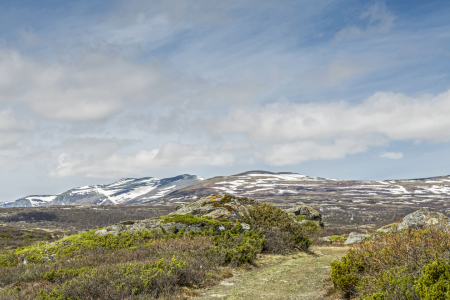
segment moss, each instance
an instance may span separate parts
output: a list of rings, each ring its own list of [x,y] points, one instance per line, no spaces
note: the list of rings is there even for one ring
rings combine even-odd
[[[309,218],[305,215],[297,215],[296,218],[299,222],[300,221],[306,220]]]
[[[221,222],[214,220],[210,217],[200,216],[196,216],[189,214],[184,215],[172,214],[174,215],[170,215],[159,217],[162,223],[177,223],[186,224],[188,225],[201,223],[210,225],[214,226],[218,226],[221,225]]]
[[[338,235],[333,235],[331,236],[330,237],[331,241],[334,242],[345,242],[346,240],[346,238],[342,236]]]

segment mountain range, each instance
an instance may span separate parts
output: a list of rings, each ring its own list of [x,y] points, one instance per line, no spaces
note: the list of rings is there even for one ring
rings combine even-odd
[[[170,178],[160,179],[149,177],[135,179],[131,178],[124,178],[111,184],[86,186],[72,189],[57,195],[29,196],[11,202],[3,203],[1,207],[21,207],[78,204],[125,204],[146,203],[153,205],[182,203],[213,194],[230,194],[253,198],[283,206],[306,204],[318,207],[323,213],[330,212],[345,211],[352,219],[354,214],[364,215],[374,211],[397,211],[429,207],[439,209],[443,211],[450,211],[450,176],[403,180],[366,181],[330,179],[285,172],[275,173],[263,171],[251,171],[229,176],[220,176],[207,179],[203,179],[199,176],[186,174]]]
[[[101,205],[112,204],[130,204],[146,202],[163,197],[173,191],[193,184],[202,180],[199,176],[185,174],[174,177],[161,179],[151,177],[137,178],[124,178],[110,184],[78,187],[56,195],[33,195],[21,198],[14,201],[2,203],[0,207],[28,207],[75,204],[97,204]]]

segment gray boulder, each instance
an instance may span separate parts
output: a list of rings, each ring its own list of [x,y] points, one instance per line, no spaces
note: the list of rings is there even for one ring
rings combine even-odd
[[[213,195],[195,200],[188,203],[178,206],[175,212],[168,215],[184,215],[189,214],[199,216],[204,216],[209,217],[214,220],[227,221],[233,222],[241,218],[247,210],[259,202],[251,199],[236,197],[228,195]],[[178,232],[185,228],[186,233],[191,230],[195,231],[208,229],[212,226],[205,222],[201,222],[193,224],[186,224],[173,222],[163,223],[161,219],[157,218],[152,219],[122,222],[94,232],[98,236],[105,236],[109,234],[116,235],[121,232],[128,231],[133,234],[134,232],[142,230],[159,230],[162,228],[168,232]],[[216,231],[220,232],[227,229],[223,225],[214,227]],[[250,225],[241,222],[242,229],[246,230],[250,230]]]
[[[228,195],[213,195],[194,200],[188,203],[178,206],[175,212],[171,213],[172,214],[184,215],[188,214],[206,216],[210,217],[215,220],[221,220],[226,219],[233,222],[241,218],[248,210],[250,208],[260,203],[256,200]]]
[[[296,206],[285,210],[288,212],[296,216],[301,215],[305,215],[307,219],[308,220],[312,220],[319,224],[321,227],[325,227],[322,220],[322,216],[318,211],[311,207],[306,205],[299,205],[301,206]]]
[[[398,231],[407,229],[408,228],[416,229],[419,228],[423,228],[427,226],[434,225],[442,226],[448,229],[450,219],[445,215],[439,212],[433,210],[427,209],[421,209],[405,216],[398,226],[397,229]]]
[[[363,234],[356,232],[351,232],[348,237],[346,241],[343,243],[346,245],[363,242],[363,241],[367,240],[370,236],[369,234]]]
[[[319,238],[320,241],[325,242],[332,243],[332,240],[330,236],[327,236]]]

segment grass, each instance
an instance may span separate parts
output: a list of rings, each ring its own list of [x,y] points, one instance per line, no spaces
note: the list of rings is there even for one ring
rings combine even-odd
[[[243,267],[231,270],[234,276],[223,280],[220,284],[213,288],[199,290],[201,295],[198,299],[215,299],[214,295],[222,295],[221,299],[235,300],[236,299],[303,299],[301,300],[317,299],[321,292],[325,298],[326,289],[330,287],[330,282],[326,281],[330,273],[330,262],[340,258],[347,252],[347,248],[341,247],[315,247],[309,252],[298,252],[288,255],[271,255],[267,254],[259,256],[257,261],[258,267]]]
[[[250,266],[255,263],[255,258],[261,253],[283,253],[286,248],[307,250],[309,245],[308,232],[292,216],[273,206],[265,204],[249,211],[245,219],[252,228],[245,232],[240,223],[236,222],[233,227],[228,223],[217,221],[207,217],[188,215],[171,215],[159,218],[165,223],[176,222],[188,225],[202,223],[207,225],[203,231],[180,231],[166,232],[162,230],[139,231],[132,233],[125,231],[115,235],[97,236],[93,230],[65,237],[52,243],[42,242],[8,251],[3,251],[0,255],[0,289],[0,300],[13,299],[22,300],[35,299],[48,300],[93,299],[178,299],[195,293],[195,288],[208,286],[228,276],[223,273],[223,268]],[[219,233],[214,226],[226,224],[226,229]],[[27,265],[18,262],[18,258],[26,258]],[[269,226],[264,226],[269,218]]]
[[[171,215],[163,216],[159,217],[162,223],[178,223],[190,225],[195,224],[201,223],[206,224],[213,226],[218,226],[222,225],[222,222],[214,220],[210,217],[199,216],[195,216],[190,214],[181,215],[173,214]]]

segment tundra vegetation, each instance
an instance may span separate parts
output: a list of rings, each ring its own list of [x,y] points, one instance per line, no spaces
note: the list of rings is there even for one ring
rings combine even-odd
[[[354,244],[349,250],[346,256],[339,260],[331,263],[332,270],[331,277],[334,287],[330,294],[340,294],[342,298],[355,299],[370,299],[374,300],[395,299],[425,299],[429,300],[436,299],[450,299],[450,234],[446,226],[435,224],[421,228],[409,228],[397,231],[396,225],[386,226],[392,231],[374,233],[369,240],[359,244]]]
[[[138,231],[131,234],[127,231],[103,236],[96,235],[94,230],[68,236],[53,242],[41,242],[11,250],[3,250],[0,254],[0,299],[40,299],[44,300],[95,299],[182,299],[196,294],[195,289],[211,285],[228,276],[229,268],[253,263],[258,253],[286,253],[292,251],[307,251],[311,244],[309,236],[320,228],[307,221],[302,223],[298,222],[295,217],[281,209],[269,204],[255,204],[239,221],[217,220],[205,216],[182,215],[172,215],[160,217],[163,223],[170,222],[189,224],[200,222],[207,224],[203,230],[185,232],[186,230],[167,232],[162,228],[158,230]],[[250,225],[250,230],[244,230],[241,222]]]

